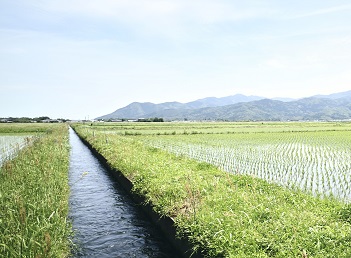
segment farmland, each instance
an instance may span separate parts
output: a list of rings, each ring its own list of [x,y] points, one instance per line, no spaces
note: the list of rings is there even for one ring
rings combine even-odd
[[[336,123],[322,122],[285,122],[287,123],[279,122],[238,122],[234,123],[224,122],[174,122],[168,123],[98,123],[86,124],[96,131],[100,131],[108,133],[123,135],[183,135],[206,134],[222,134],[245,133],[252,133],[265,132],[269,133],[274,132],[300,132],[313,131],[311,132],[320,131],[351,131],[351,123],[342,123],[334,122]]]
[[[351,256],[350,193],[350,123],[304,123],[293,122],[287,123],[116,123],[75,125],[76,130],[85,139],[101,154],[105,157],[110,165],[120,171],[134,183],[133,192],[143,195],[159,214],[173,218],[177,227],[179,236],[186,237],[192,242],[194,250],[210,257],[296,257],[304,255],[311,257],[347,257]]]
[[[297,188],[315,195],[334,197],[347,201],[351,200],[351,146],[351,125],[347,123],[299,123],[294,123],[178,123],[150,124],[146,123],[138,124],[109,124],[105,126],[101,124],[95,125],[93,129],[109,134],[117,134],[131,136],[138,136],[138,139],[153,147],[162,149],[180,155],[184,155],[202,162],[206,162],[214,165],[227,172],[235,174],[245,174],[257,177],[290,188]]]
[[[315,195],[328,196],[339,198],[346,201],[351,201],[351,131],[345,131],[320,131],[318,132],[284,132],[244,134],[180,136],[168,137],[164,136],[148,137],[142,140],[151,146],[169,151],[178,155],[185,155],[194,159],[212,164],[229,173],[251,175],[290,188],[297,188]]]
[[[19,136],[13,135],[9,135],[3,136],[5,135],[0,135],[0,165],[2,164],[3,160],[9,159],[13,157],[17,151],[18,151],[29,143],[31,139],[31,136],[25,136],[17,135]]]

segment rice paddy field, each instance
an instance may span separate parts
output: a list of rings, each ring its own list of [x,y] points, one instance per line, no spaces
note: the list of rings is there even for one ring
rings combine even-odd
[[[17,152],[18,151],[25,146],[30,142],[32,136],[30,135],[26,136],[18,135],[1,135],[0,133],[0,165],[6,160],[13,158]]]
[[[151,146],[169,151],[178,155],[185,155],[194,159],[212,164],[229,173],[250,175],[291,189],[296,188],[309,192],[318,197],[318,195],[338,198],[347,202],[351,202],[351,131],[331,131],[309,132],[281,132],[246,134],[208,135],[165,137],[167,136],[148,137],[142,140]]]
[[[199,161],[212,164],[227,172],[235,174],[246,174],[293,189],[298,188],[317,196],[325,196],[338,198],[347,202],[351,201],[351,123],[333,123],[321,122],[299,123],[295,122],[285,123],[264,123],[172,123],[152,124],[148,123],[98,124],[94,126],[94,130],[101,131],[107,134],[116,134],[130,136],[136,136],[147,145],[168,151],[177,155],[183,155]]]
[[[264,123],[260,122],[234,123],[192,123],[104,123],[77,125],[75,127],[79,134],[93,145],[108,161],[112,166],[119,170],[134,183],[134,191],[146,197],[148,202],[162,215],[172,217],[178,228],[179,236],[186,237],[193,243],[194,251],[209,257],[351,257],[351,124],[346,122],[308,122]]]
[[[0,166],[5,160],[10,160],[16,156],[16,153],[24,147],[30,144],[41,135],[48,132],[52,130],[50,125],[44,124],[27,124],[29,123],[22,124],[18,123],[12,124],[4,123],[0,123]]]

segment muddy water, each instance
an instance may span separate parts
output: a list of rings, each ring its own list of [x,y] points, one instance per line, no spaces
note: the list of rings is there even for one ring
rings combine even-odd
[[[70,215],[75,233],[74,243],[78,245],[78,249],[75,253],[75,257],[178,257],[154,225],[149,222],[140,209],[111,177],[106,170],[93,155],[90,151],[80,140],[73,130],[70,128],[70,142],[71,148],[70,167],[70,171],[69,175],[71,191],[70,202]]]

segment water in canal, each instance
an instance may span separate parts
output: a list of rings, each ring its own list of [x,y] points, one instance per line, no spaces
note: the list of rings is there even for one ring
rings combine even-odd
[[[70,129],[70,143],[71,147],[70,168],[70,172],[69,177],[71,190],[70,203],[70,215],[75,233],[74,241],[79,247],[74,257],[177,257],[174,251],[164,239],[160,233],[151,222],[149,222],[140,209],[133,202],[130,198],[109,175],[107,170],[103,167],[86,146],[81,141],[72,129]]]

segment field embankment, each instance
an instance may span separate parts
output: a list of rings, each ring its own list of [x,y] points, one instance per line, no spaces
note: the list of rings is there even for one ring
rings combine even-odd
[[[1,133],[25,133],[42,132],[41,136],[19,151],[14,159],[4,162],[0,169],[0,257],[67,257],[70,253],[71,244],[69,238],[72,233],[70,225],[67,220],[69,191],[68,182],[69,155],[68,134],[67,125],[62,124],[46,125],[18,124],[14,125],[3,125],[0,129]]]
[[[133,192],[144,197],[147,203],[161,216],[167,216],[174,220],[178,236],[190,240],[194,250],[208,257],[351,257],[351,205],[331,198],[317,198],[297,190],[293,191],[251,176],[229,174],[207,163],[195,161],[183,155],[178,156],[160,149],[148,146],[136,137],[124,136],[105,131],[93,126],[75,125],[75,129],[81,137],[90,143],[96,151],[102,155],[111,167],[119,171],[133,183]]]

